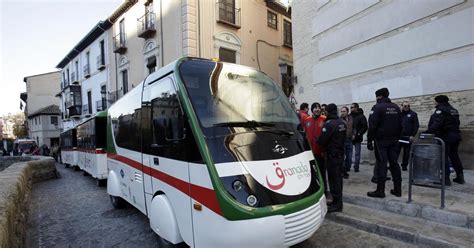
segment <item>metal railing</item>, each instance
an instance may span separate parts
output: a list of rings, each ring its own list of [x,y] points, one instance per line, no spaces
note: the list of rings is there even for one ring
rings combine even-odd
[[[108,94],[107,101],[109,106],[111,105],[123,96],[123,91],[121,90],[116,90],[118,91],[109,92]]]
[[[90,76],[90,68],[89,64],[85,64],[87,65],[84,65],[83,70],[84,74],[84,78],[85,76],[86,78]]]
[[[235,5],[229,3],[224,0],[218,0],[216,4],[216,15],[218,19],[217,20],[224,23],[240,28],[240,13],[240,9],[235,8]]]
[[[88,114],[89,112],[89,105],[87,104],[83,105],[82,106],[82,113],[84,114]]]
[[[78,77],[77,79],[76,74],[77,73],[73,72],[71,74],[71,79],[72,83],[74,83],[78,81]]]
[[[97,111],[102,111],[107,109],[108,107],[107,101],[104,97],[103,99],[96,101],[96,107]]]
[[[105,68],[105,58],[104,60],[102,55],[98,55],[96,59],[96,63],[98,71],[99,70],[101,70]]]
[[[116,52],[120,53],[126,50],[126,34],[124,33],[119,33],[113,37],[114,43],[114,52]]]
[[[155,13],[150,11],[146,13],[141,17],[137,19],[137,24],[138,36],[143,38],[148,37],[148,35],[154,34],[156,32],[155,21],[156,17]]]

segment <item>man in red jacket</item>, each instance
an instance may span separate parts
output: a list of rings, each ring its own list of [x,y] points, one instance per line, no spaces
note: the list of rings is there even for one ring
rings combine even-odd
[[[301,104],[300,107],[299,112],[298,110],[300,120],[301,128],[302,132],[303,131],[305,130],[304,123],[307,117],[308,119],[309,115],[308,113],[309,109],[309,104],[305,102]]]
[[[307,138],[312,150],[319,168],[321,174],[323,178],[324,185],[327,198],[329,193],[327,185],[326,169],[325,164],[323,157],[321,148],[317,142],[318,139],[321,134],[326,118],[324,115],[321,115],[321,105],[316,102],[311,105],[311,109],[312,115],[306,118],[304,122],[304,129],[306,133]]]

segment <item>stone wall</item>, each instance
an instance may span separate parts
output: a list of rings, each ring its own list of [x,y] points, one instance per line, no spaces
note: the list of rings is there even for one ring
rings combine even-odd
[[[20,162],[13,164],[4,170],[0,172],[0,247],[25,247],[24,232],[26,229],[32,186],[33,183],[57,177],[55,163],[52,158],[42,157],[37,156],[34,161]]]
[[[451,105],[459,111],[461,123],[460,128],[461,129],[462,141],[459,148],[459,153],[465,169],[474,169],[474,149],[474,102],[472,102],[474,91],[472,90],[443,93],[449,97]],[[420,132],[426,130],[431,115],[434,111],[435,104],[434,99],[437,94],[433,95],[428,95],[404,98],[392,99],[392,101],[400,105],[405,101],[409,102],[413,111],[417,112],[420,123]],[[366,102],[364,103],[360,103],[360,106],[364,111],[367,118],[371,108],[376,102]],[[367,156],[363,157],[363,159],[368,160]],[[349,103],[340,106],[351,105]],[[365,151],[363,154],[367,154]]]

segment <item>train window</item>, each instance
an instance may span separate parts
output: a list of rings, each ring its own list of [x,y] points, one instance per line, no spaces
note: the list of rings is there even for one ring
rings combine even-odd
[[[132,90],[119,101],[116,102],[115,107],[109,111],[113,128],[113,132],[115,137],[115,141],[118,146],[136,151],[141,151],[141,136],[140,131],[141,115],[142,109],[140,105],[141,93],[141,87],[137,87]]]
[[[151,101],[151,108],[152,136],[151,153],[158,156],[168,157],[169,158],[182,160],[184,157],[184,143],[183,141],[185,137],[184,118],[183,112],[178,97],[171,80],[165,80],[156,85],[158,91],[158,97],[157,97]]]

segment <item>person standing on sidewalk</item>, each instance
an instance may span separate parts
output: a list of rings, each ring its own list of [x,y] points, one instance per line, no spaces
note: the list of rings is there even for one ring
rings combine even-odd
[[[347,129],[346,133],[345,146],[345,159],[343,173],[342,172],[343,178],[347,179],[349,178],[349,174],[348,173],[350,170],[352,162],[352,147],[353,133],[352,135],[353,120],[351,115],[349,115],[349,111],[348,107],[344,106],[343,106],[340,111],[341,115],[341,119],[346,125]]]
[[[322,176],[325,189],[325,194],[327,199],[331,199],[328,188],[325,162],[322,155],[322,150],[317,141],[317,140],[321,134],[322,129],[326,119],[326,117],[321,114],[321,105],[316,102],[311,105],[311,109],[312,115],[306,118],[304,124],[304,128],[307,138],[312,150],[314,156],[318,165],[319,170]]]
[[[301,127],[300,130],[304,131],[304,122],[309,116],[308,112],[309,110],[309,104],[305,102],[303,102],[300,106],[300,108],[298,112],[299,116],[300,122]]]
[[[409,160],[409,156],[411,147],[411,143],[412,143],[418,131],[419,127],[419,121],[416,112],[412,111],[408,102],[402,102],[402,135],[401,140],[406,141],[400,143],[400,153],[403,149],[402,163],[401,166],[403,171],[407,171],[407,168]]]
[[[354,165],[354,170],[355,172],[359,172],[360,157],[361,151],[361,143],[363,140],[363,136],[367,130],[367,120],[363,113],[363,110],[360,108],[358,103],[353,103],[351,106],[351,114],[353,122],[353,128],[352,135],[353,133],[353,138],[352,142],[354,147],[355,152]]]
[[[326,165],[328,173],[328,181],[331,193],[333,197],[333,202],[328,207],[328,212],[341,212],[343,208],[343,203],[342,199],[343,191],[343,184],[342,175],[344,159],[344,149],[347,132],[347,128],[346,125],[342,119],[338,118],[337,113],[337,105],[330,103],[332,104],[327,105],[326,110],[328,115],[327,120],[322,130],[322,133],[318,140],[318,144],[325,148]]]
[[[386,88],[381,88],[375,92],[377,103],[373,106],[369,116],[368,137],[367,148],[370,150],[375,150],[376,163],[377,187],[375,191],[369,192],[366,194],[370,197],[385,198],[385,183],[387,175],[387,162],[390,164],[389,169],[393,178],[394,188],[389,192],[397,197],[401,197],[401,180],[402,182],[400,167],[398,163],[398,141],[401,135],[402,127],[401,109],[388,98],[389,94],[389,90]]]
[[[463,166],[458,154],[458,149],[461,138],[459,127],[460,126],[459,113],[456,109],[449,104],[449,98],[445,95],[439,95],[435,97],[436,105],[435,112],[431,115],[426,133],[431,133],[442,139],[445,143],[445,185],[451,185],[450,178],[449,159],[456,173],[456,177],[453,181],[460,184],[465,184],[463,173]]]

